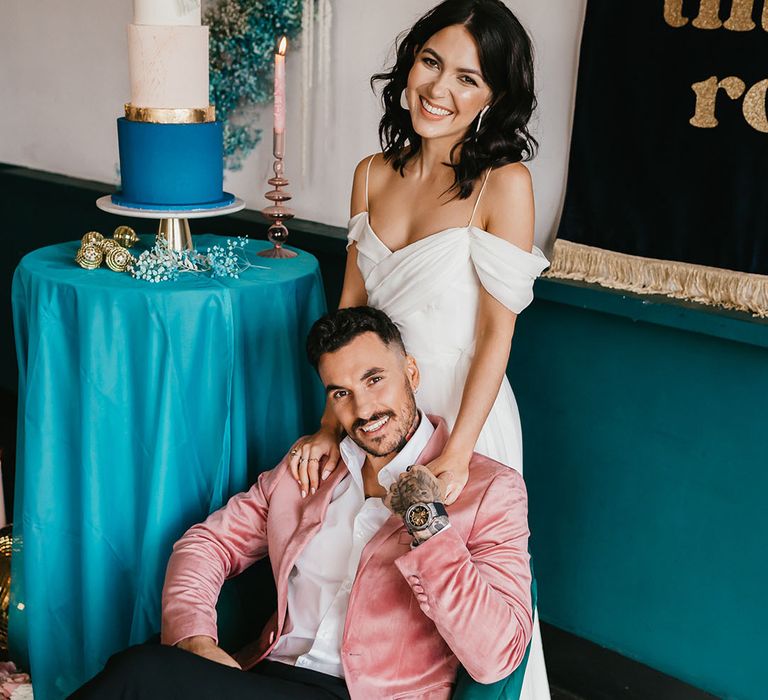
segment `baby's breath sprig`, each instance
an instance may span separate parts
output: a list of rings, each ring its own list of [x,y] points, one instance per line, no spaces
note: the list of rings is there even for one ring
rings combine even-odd
[[[227,239],[226,249],[219,245],[215,245],[207,249],[207,260],[211,270],[212,277],[219,277],[228,276],[237,279],[241,271],[241,261],[240,250],[248,243],[246,238],[241,237],[236,239]]]
[[[181,273],[210,273],[211,277],[229,277],[237,279],[241,273],[251,267],[261,267],[250,264],[243,251],[248,241],[247,237],[228,238],[225,247],[218,244],[208,248],[204,255],[196,250],[184,251],[175,251],[169,248],[166,238],[158,237],[153,248],[142,253],[130,269],[131,275],[135,278],[154,283],[177,280]]]

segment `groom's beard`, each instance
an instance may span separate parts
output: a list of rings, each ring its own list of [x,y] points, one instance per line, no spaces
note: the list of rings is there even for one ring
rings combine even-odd
[[[364,421],[357,421],[352,431],[352,440],[362,449],[369,454],[376,457],[383,457],[399,452],[406,445],[418,426],[419,415],[412,389],[406,379],[406,386],[408,399],[399,416],[393,412],[381,412]],[[366,439],[365,434],[360,431],[361,426],[388,416],[390,419],[386,426],[387,430],[385,435],[373,437]]]

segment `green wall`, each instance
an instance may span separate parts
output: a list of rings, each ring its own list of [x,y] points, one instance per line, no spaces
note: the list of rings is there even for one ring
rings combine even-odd
[[[532,541],[542,619],[716,694],[736,698],[767,698],[763,669],[768,656],[768,424],[768,325],[747,316],[659,298],[643,298],[561,281],[540,280],[535,303],[520,317],[509,370],[522,415]]]

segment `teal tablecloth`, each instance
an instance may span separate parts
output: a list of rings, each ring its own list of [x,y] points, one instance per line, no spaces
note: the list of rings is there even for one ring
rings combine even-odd
[[[19,427],[10,621],[12,654],[29,661],[36,700],[61,698],[99,670],[112,652],[142,641],[159,630],[161,589],[171,545],[188,527],[222,505],[230,495],[248,488],[259,472],[276,464],[296,437],[317,426],[323,402],[322,387],[304,356],[304,341],[310,325],[326,308],[317,260],[306,252],[291,260],[270,260],[253,255],[267,243],[250,242],[245,250],[250,260],[263,268],[249,269],[237,280],[188,275],[175,282],[152,284],[104,269],[85,271],[74,265],[77,242],[45,247],[24,257],[15,273],[12,296],[19,368]],[[214,236],[199,236],[194,239],[199,250],[222,240]]]

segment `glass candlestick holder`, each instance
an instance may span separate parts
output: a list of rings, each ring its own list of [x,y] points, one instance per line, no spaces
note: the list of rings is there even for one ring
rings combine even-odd
[[[296,257],[297,253],[283,247],[288,237],[289,232],[285,222],[294,217],[294,212],[283,204],[291,199],[292,195],[284,189],[290,183],[283,175],[283,152],[277,138],[278,134],[275,134],[275,141],[273,170],[275,175],[267,181],[274,188],[266,193],[265,197],[273,203],[262,210],[262,214],[272,222],[267,233],[267,237],[274,246],[258,253],[259,256],[270,258],[291,258]]]

